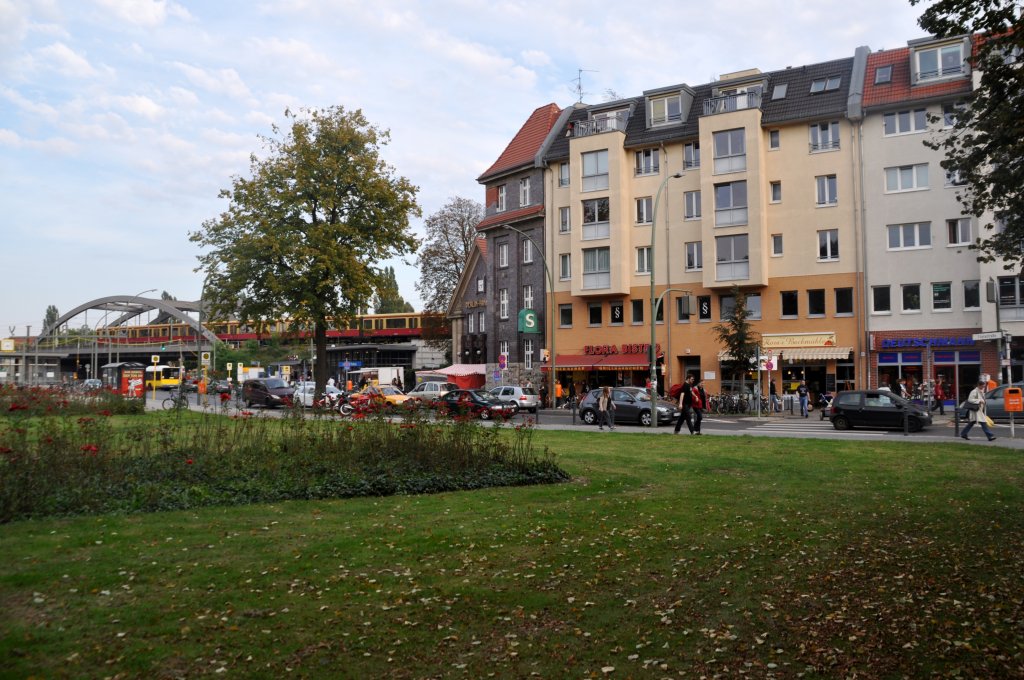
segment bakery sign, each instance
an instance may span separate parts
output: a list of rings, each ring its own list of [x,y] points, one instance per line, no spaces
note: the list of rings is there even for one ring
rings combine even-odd
[[[834,332],[819,333],[780,334],[774,335],[763,334],[761,345],[763,349],[782,349],[831,347],[836,345],[836,337]]]
[[[635,354],[648,353],[650,345],[650,343],[623,343],[619,345],[610,344],[604,345],[585,345],[583,349],[584,355],[604,355],[627,354]],[[655,346],[658,353],[661,353],[660,344]]]

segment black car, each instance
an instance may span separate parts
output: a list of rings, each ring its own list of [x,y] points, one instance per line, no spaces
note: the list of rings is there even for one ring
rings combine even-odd
[[[651,402],[648,393],[641,387],[611,387],[611,396],[615,406],[614,417],[615,423],[637,424],[650,427],[651,421]],[[601,389],[595,389],[587,393],[579,405],[580,415],[584,423],[595,424],[599,422],[598,405]],[[676,405],[667,400],[659,399],[656,408],[658,425],[672,423],[679,417],[680,413]]]
[[[284,406],[291,406],[294,390],[288,383],[279,378],[260,378],[246,380],[243,384],[243,400],[247,406],[260,405],[267,407]]]
[[[455,415],[474,415],[486,420],[496,417],[510,417],[516,414],[517,409],[514,404],[502,401],[488,393],[477,390],[460,390],[448,391],[436,401],[438,408]]]
[[[834,396],[830,407],[829,418],[836,430],[846,430],[856,427],[903,429],[905,420],[909,431],[917,432],[932,424],[932,417],[927,410],[891,392],[884,390],[855,390],[840,392]]]

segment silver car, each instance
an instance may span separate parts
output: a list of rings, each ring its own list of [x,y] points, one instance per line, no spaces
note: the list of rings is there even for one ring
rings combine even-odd
[[[416,400],[427,403],[435,402],[449,392],[459,389],[456,384],[448,382],[439,382],[430,381],[419,383],[410,391],[406,393],[411,400]]]
[[[507,386],[498,386],[490,390],[489,394],[498,398],[499,400],[515,404],[518,410],[525,410],[536,414],[539,404],[539,396],[535,388],[529,387]]]

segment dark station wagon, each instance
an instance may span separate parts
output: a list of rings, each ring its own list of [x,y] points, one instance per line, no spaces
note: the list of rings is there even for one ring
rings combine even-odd
[[[846,430],[855,427],[894,429],[903,429],[905,417],[909,431],[916,432],[932,424],[932,417],[927,410],[891,392],[884,390],[853,390],[840,392],[836,394],[829,408],[829,418],[836,430]]]

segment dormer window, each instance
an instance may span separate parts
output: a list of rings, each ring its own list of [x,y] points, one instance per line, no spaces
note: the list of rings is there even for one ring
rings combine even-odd
[[[837,76],[830,76],[830,77],[813,80],[810,87],[810,93],[817,93],[836,90],[840,87],[841,77]]]
[[[920,82],[964,74],[964,44],[959,43],[919,50],[914,53],[914,64],[916,68],[916,81]]]
[[[892,76],[892,65],[885,65],[877,68],[875,72],[875,77],[874,84],[878,85],[881,84],[887,84],[891,82]]]
[[[650,125],[655,126],[677,123],[681,120],[682,112],[682,102],[679,94],[671,95],[653,98],[649,99],[650,115]]]
[[[788,87],[788,83],[782,83],[774,85],[771,100],[780,100],[785,98],[787,93]]]

